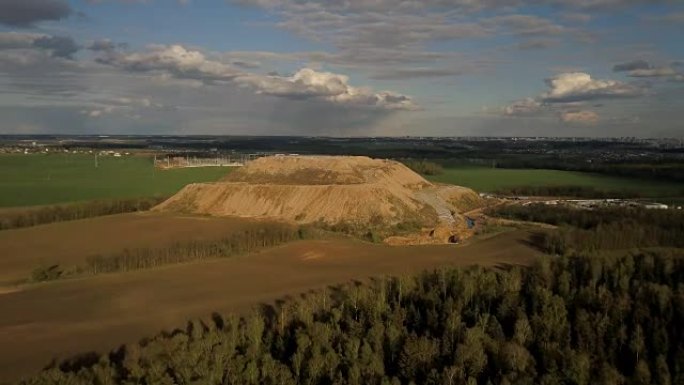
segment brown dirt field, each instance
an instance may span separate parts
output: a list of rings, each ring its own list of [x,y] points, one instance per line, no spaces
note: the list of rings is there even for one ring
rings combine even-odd
[[[89,351],[103,352],[154,334],[161,330],[184,326],[188,319],[209,317],[212,312],[244,312],[256,305],[331,285],[387,274],[398,275],[441,266],[528,264],[540,253],[526,245],[530,234],[524,231],[513,231],[461,246],[419,246],[395,247],[350,241],[300,241],[251,255],[207,262],[172,266],[158,269],[53,282],[27,287],[22,291],[0,294],[0,379],[11,381],[39,370],[53,358],[62,358]]]
[[[84,264],[88,257],[99,254],[108,255],[120,252],[125,249],[161,247],[182,241],[219,239],[233,231],[251,226],[259,226],[260,221],[237,218],[214,218],[172,215],[161,213],[132,213],[56,223],[27,228],[0,231],[0,288],[28,278],[33,270],[39,267],[55,264],[65,267]]]

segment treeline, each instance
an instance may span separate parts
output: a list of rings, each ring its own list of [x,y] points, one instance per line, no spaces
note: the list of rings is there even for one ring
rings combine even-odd
[[[100,200],[66,204],[20,208],[14,208],[0,209],[0,230],[27,227],[56,222],[75,220],[107,215],[149,210],[166,199],[162,197],[147,197],[143,198]]]
[[[321,235],[321,230],[305,226],[296,226],[284,223],[261,223],[257,226],[235,231],[223,238],[215,240],[200,240],[188,242],[179,242],[166,247],[127,249],[120,253],[109,255],[97,255],[87,258],[85,265],[64,270],[59,265],[52,265],[35,269],[32,273],[31,281],[45,281],[84,275],[90,275],[148,269],[170,264],[175,264],[214,258],[228,257],[250,253],[262,249],[301,239],[311,239]]]
[[[147,269],[169,264],[181,263],[219,257],[228,257],[253,252],[264,248],[276,246],[291,241],[311,237],[311,230],[283,223],[265,223],[260,226],[237,231],[224,238],[211,241],[202,240],[175,244],[164,248],[149,248],[127,249],[123,253],[109,256],[95,256],[88,258],[84,272],[88,274],[96,274],[118,272],[124,272],[134,270]]]
[[[623,159],[618,162],[587,163],[585,158],[576,157],[559,159],[555,158],[533,157],[521,157],[497,159],[496,166],[500,168],[548,169],[583,172],[591,172],[614,176],[648,179],[652,179],[684,182],[684,162],[673,157],[668,157],[662,160],[650,159],[645,162],[641,161],[635,162]]]
[[[518,384],[633,385],[650,384],[667,385],[684,383],[684,259],[652,253],[608,258],[543,258],[533,268],[487,269],[480,268],[439,270],[411,277],[379,279],[370,284],[320,292],[241,319],[214,314],[211,321],[190,322],[185,329],[164,333],[135,345],[123,347],[107,355],[88,354],[51,366],[22,384],[371,384]]]
[[[443,173],[443,168],[440,164],[422,159],[424,160],[418,160],[408,158],[410,159],[401,159],[402,163],[417,173],[424,175],[438,175]]]
[[[509,196],[538,196],[571,197],[593,199],[618,198],[622,199],[629,198],[638,198],[642,196],[638,191],[626,190],[612,190],[598,189],[594,187],[586,186],[579,186],[567,185],[565,186],[519,186],[503,188],[496,190],[494,194]]]
[[[549,206],[542,204],[533,204],[528,206],[513,205],[500,207],[489,211],[488,214],[509,219],[546,223],[559,226],[558,230],[541,233],[536,240],[539,247],[552,254],[570,254],[578,252],[592,252],[600,250],[611,250],[644,247],[673,247],[684,248],[684,212],[677,210],[651,210],[640,208],[607,208],[591,210],[578,209],[564,206]]]

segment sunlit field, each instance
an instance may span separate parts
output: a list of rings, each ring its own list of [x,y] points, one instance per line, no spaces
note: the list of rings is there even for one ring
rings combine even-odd
[[[481,192],[494,192],[501,189],[522,186],[573,186],[590,187],[602,190],[619,192],[627,190],[637,192],[640,196],[651,197],[671,197],[681,195],[684,190],[684,184],[629,178],[608,176],[597,174],[556,170],[532,169],[504,169],[480,167],[457,167],[455,168],[445,168],[442,174],[428,177],[431,181],[466,186]]]
[[[139,156],[126,156],[118,158],[110,156],[100,156],[96,168],[94,156],[79,154],[37,154],[33,155],[8,155],[0,156],[0,207],[39,205],[100,199],[147,197],[171,195],[189,183],[215,181],[231,170],[225,167],[211,167],[164,170],[154,169],[152,158]]]

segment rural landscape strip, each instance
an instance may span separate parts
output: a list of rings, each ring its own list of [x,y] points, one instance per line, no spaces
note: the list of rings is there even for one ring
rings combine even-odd
[[[100,216],[142,211],[146,211],[168,198],[165,197],[148,197],[142,198],[99,200],[75,203],[17,208],[10,208],[0,209],[0,230],[4,230],[28,227],[58,222],[90,218]]]
[[[146,248],[126,249],[122,253],[104,256],[98,255],[87,258],[86,265],[72,267],[65,269],[57,264],[38,268],[33,271],[28,282],[39,282],[93,275],[149,269],[170,264],[178,264],[214,258],[222,258],[246,254],[296,240],[314,239],[320,236],[320,230],[304,226],[298,226],[282,223],[265,223],[258,228],[251,228],[235,232],[228,237],[210,241],[202,240],[173,244],[164,248]]]
[[[25,385],[49,383],[190,383],[198,379],[213,379],[217,383],[246,384],[353,383],[458,383],[561,382],[574,378],[579,383],[589,383],[590,378],[601,379],[601,383],[619,383],[621,379],[669,378],[668,362],[681,362],[681,327],[668,327],[682,323],[681,299],[668,293],[666,286],[684,276],[684,259],[641,254],[611,258],[569,257],[540,259],[530,268],[509,267],[505,269],[441,269],[405,277],[379,278],[369,284],[351,285],[308,294],[303,299],[266,307],[243,318],[214,313],[209,321],[190,321],[186,326],[104,354],[89,353],[51,364],[41,372],[19,383]]]

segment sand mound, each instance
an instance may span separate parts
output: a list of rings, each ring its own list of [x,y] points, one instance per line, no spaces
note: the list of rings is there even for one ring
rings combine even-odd
[[[243,182],[263,184],[298,185],[336,185],[377,184],[396,185],[417,188],[429,186],[429,182],[402,164],[394,161],[375,159],[358,156],[283,156],[279,157],[264,157],[251,162],[244,167],[230,174],[224,180],[228,182]]]
[[[461,229],[465,225],[458,213],[464,211],[461,203],[480,198],[471,190],[457,187],[435,186],[402,164],[394,161],[373,159],[364,157],[309,156],[283,156],[261,158],[232,173],[221,182],[188,185],[177,194],[154,209],[158,210],[221,216],[268,217],[302,223],[350,224],[361,228],[387,227],[408,223],[429,228],[438,225]],[[440,237],[440,243],[449,238],[448,234]]]

